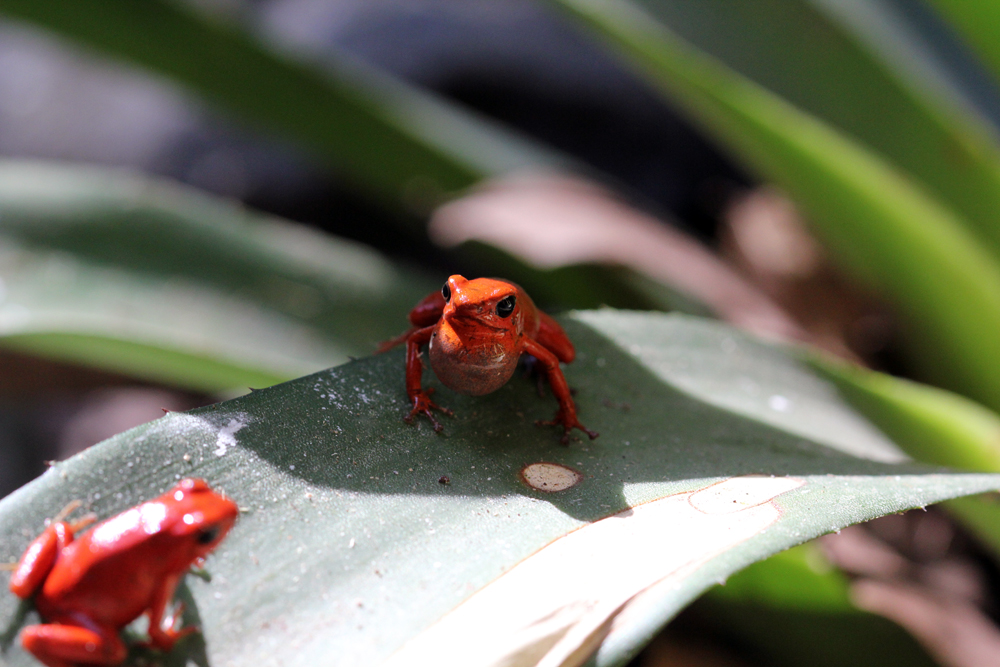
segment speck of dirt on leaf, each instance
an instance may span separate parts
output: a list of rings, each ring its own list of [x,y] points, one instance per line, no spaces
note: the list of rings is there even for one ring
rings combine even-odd
[[[574,486],[583,480],[583,475],[579,471],[561,464],[545,462],[540,462],[527,465],[520,472],[520,478],[529,486],[534,489],[545,492],[556,492],[565,490]]]

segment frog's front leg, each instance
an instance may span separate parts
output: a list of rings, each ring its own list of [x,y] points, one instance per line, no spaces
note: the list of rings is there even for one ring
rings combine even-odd
[[[180,605],[170,616],[165,616],[166,608],[173,599],[180,575],[166,577],[161,584],[147,612],[149,623],[148,633],[150,638],[149,645],[162,651],[169,652],[178,640],[188,635],[198,631],[198,627],[190,627],[179,630],[175,629],[183,613],[184,605]]]
[[[568,445],[568,436],[571,429],[576,428],[586,433],[591,440],[600,436],[597,432],[589,430],[581,424],[577,417],[575,404],[571,396],[571,392],[559,366],[559,359],[548,349],[530,338],[525,338],[523,351],[536,358],[545,371],[551,387],[559,403],[559,408],[553,420],[549,421],[538,421],[539,425],[549,426],[554,425],[561,426],[565,429],[560,441],[564,445]]]
[[[23,647],[48,667],[77,667],[81,665],[96,665],[105,666],[118,665],[126,659],[127,649],[115,630],[111,628],[85,627],[73,624],[69,621],[62,624],[45,624],[26,627],[21,632],[21,642]]]
[[[437,325],[425,327],[414,332],[407,340],[406,369],[406,389],[413,406],[410,413],[404,420],[408,423],[413,423],[414,418],[421,415],[426,416],[432,424],[436,432],[440,432],[444,428],[434,417],[432,410],[437,410],[452,417],[452,411],[438,405],[430,399],[433,389],[422,389],[422,382],[423,365],[421,361],[420,347],[428,343]]]

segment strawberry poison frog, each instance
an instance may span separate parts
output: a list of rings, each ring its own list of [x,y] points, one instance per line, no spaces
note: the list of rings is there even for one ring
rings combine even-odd
[[[402,343],[406,344],[406,388],[413,407],[405,419],[410,424],[416,416],[425,415],[438,433],[443,429],[431,411],[454,414],[431,400],[432,389],[422,389],[421,347],[427,343],[430,365],[441,382],[452,390],[469,395],[483,395],[497,390],[511,378],[523,353],[534,357],[546,375],[559,404],[554,420],[538,424],[563,426],[561,442],[567,444],[570,430],[576,427],[593,439],[599,434],[584,427],[577,418],[576,407],[559,364],[573,362],[576,352],[565,332],[553,318],[537,309],[529,296],[518,285],[501,279],[485,278],[467,280],[460,275],[452,275],[441,290],[425,297],[409,314],[411,329],[399,336],[381,344],[379,351],[383,352]]]
[[[200,563],[221,541],[233,525],[238,513],[236,504],[211,490],[203,480],[184,479],[164,495],[132,508],[100,524],[78,538],[73,535],[91,522],[92,518],[72,523],[57,518],[27,548],[11,578],[10,590],[24,600],[34,595],[34,603],[45,623],[24,628],[20,635],[22,646],[48,667],[72,667],[78,665],[116,665],[125,660],[127,650],[118,632],[143,613],[149,615],[149,646],[168,652],[178,639],[197,630],[193,627],[175,630],[182,610],[164,616],[179,581],[193,564]]]

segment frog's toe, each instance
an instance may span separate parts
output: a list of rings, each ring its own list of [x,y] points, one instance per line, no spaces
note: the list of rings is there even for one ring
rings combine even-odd
[[[569,443],[569,437],[571,430],[575,428],[580,430],[587,434],[591,440],[595,439],[599,437],[599,433],[586,428],[577,419],[569,417],[560,411],[551,421],[539,420],[535,422],[537,426],[561,426],[564,430],[559,442],[566,447]]]
[[[416,417],[424,416],[430,421],[435,432],[439,433],[443,430],[443,426],[437,420],[433,412],[435,410],[452,417],[454,413],[448,409],[438,405],[431,400],[429,396],[433,389],[429,389],[414,397],[413,402],[413,407],[408,415],[403,418],[405,422],[412,425]]]

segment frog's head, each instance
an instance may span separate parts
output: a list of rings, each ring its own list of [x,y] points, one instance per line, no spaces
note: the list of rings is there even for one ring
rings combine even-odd
[[[522,328],[521,306],[518,302],[518,287],[511,282],[490,278],[467,280],[461,275],[451,275],[441,290],[446,303],[441,317],[464,339],[501,338],[520,335]]]
[[[459,275],[452,275],[441,290],[446,303],[440,320],[430,341],[429,350],[430,363],[441,382],[453,390],[470,395],[481,395],[494,391],[504,384],[514,372],[522,350],[523,318],[521,301],[528,300],[515,284],[496,279],[481,278],[470,281]]]
[[[202,480],[189,478],[183,480],[159,499],[166,506],[168,515],[166,523],[170,534],[184,545],[192,560],[203,558],[216,548],[233,526],[238,514],[238,507],[233,501],[211,490],[207,483]]]

